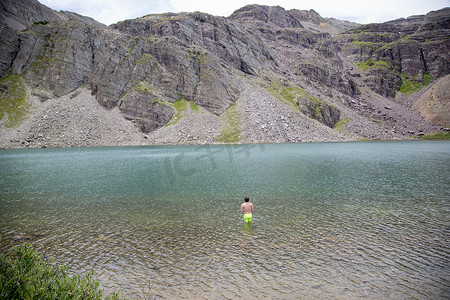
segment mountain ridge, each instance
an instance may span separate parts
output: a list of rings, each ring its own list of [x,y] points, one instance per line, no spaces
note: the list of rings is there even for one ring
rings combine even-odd
[[[442,109],[433,108],[433,114],[444,114],[433,118],[428,118],[427,106],[413,107],[413,102],[449,73],[449,9],[378,24],[361,25],[331,18],[322,18],[316,11],[286,10],[281,7],[250,5],[237,10],[230,17],[218,17],[200,12],[150,15],[105,26],[90,18],[67,12],[56,12],[32,0],[25,0],[31,4],[12,10],[13,1],[2,2],[0,17],[2,25],[0,67],[2,101],[14,107],[26,107],[18,111],[2,109],[0,129],[4,137],[0,147],[89,146],[115,145],[114,138],[102,142],[101,135],[116,136],[117,144],[149,145],[155,144],[251,143],[274,142],[339,141],[362,139],[406,139],[413,135],[436,132],[447,126],[448,98],[441,98],[438,104]],[[62,111],[71,106],[76,110],[77,102],[97,101],[100,115],[119,115],[124,118],[115,122],[129,129],[129,122],[136,131],[131,139],[124,138],[124,131],[108,132],[108,125],[101,129],[68,127],[64,125],[72,116],[50,116],[44,111],[58,101]],[[73,129],[73,134],[66,135],[60,128]],[[61,126],[52,127],[47,123],[50,119]],[[25,97],[16,97],[19,88]],[[89,132],[97,132],[95,137],[90,137]],[[442,83],[435,87],[442,89]]]

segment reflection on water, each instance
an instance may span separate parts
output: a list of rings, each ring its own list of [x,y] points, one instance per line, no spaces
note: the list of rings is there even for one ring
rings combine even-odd
[[[31,243],[40,251],[69,266],[74,273],[94,269],[106,292],[120,289],[126,298],[142,298],[146,297],[211,299],[218,298],[270,298],[287,299],[310,298],[445,298],[449,295],[449,261],[450,247],[449,192],[450,142],[362,142],[360,143],[217,146],[12,150],[0,151],[0,233],[4,237],[0,244],[0,252],[10,252],[12,245]],[[244,224],[239,207],[246,195],[256,205],[252,224]]]
[[[245,221],[244,226],[243,232],[250,235],[251,233],[252,235],[252,223],[250,222],[246,222]]]

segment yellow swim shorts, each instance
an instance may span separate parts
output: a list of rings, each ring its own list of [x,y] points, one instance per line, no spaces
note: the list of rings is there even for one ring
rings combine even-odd
[[[248,223],[252,221],[252,214],[250,213],[246,214],[244,214],[244,219],[245,223]]]

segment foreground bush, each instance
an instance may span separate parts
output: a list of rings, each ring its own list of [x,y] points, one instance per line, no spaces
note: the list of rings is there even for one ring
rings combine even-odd
[[[68,269],[64,266],[54,267],[47,264],[43,255],[39,255],[33,249],[31,245],[26,245],[14,248],[17,258],[13,259],[0,253],[0,299],[101,299],[103,291],[99,289],[99,282],[93,276],[93,271],[79,276],[68,276]],[[107,299],[117,299],[119,296],[115,293]]]

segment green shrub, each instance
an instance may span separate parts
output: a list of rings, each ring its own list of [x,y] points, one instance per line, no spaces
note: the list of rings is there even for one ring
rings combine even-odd
[[[37,21],[32,24],[35,24],[46,25],[50,22],[45,20],[43,21]]]
[[[450,138],[450,132],[446,131],[447,132],[440,132],[433,134],[429,134],[421,136],[421,139],[432,140],[449,140]]]
[[[93,271],[79,276],[68,276],[68,269],[64,266],[55,267],[48,265],[43,255],[38,255],[31,245],[25,245],[14,248],[16,259],[12,259],[0,253],[0,299],[101,299],[103,291],[99,289],[99,282],[93,276]],[[114,293],[106,299],[118,299],[118,293]]]

